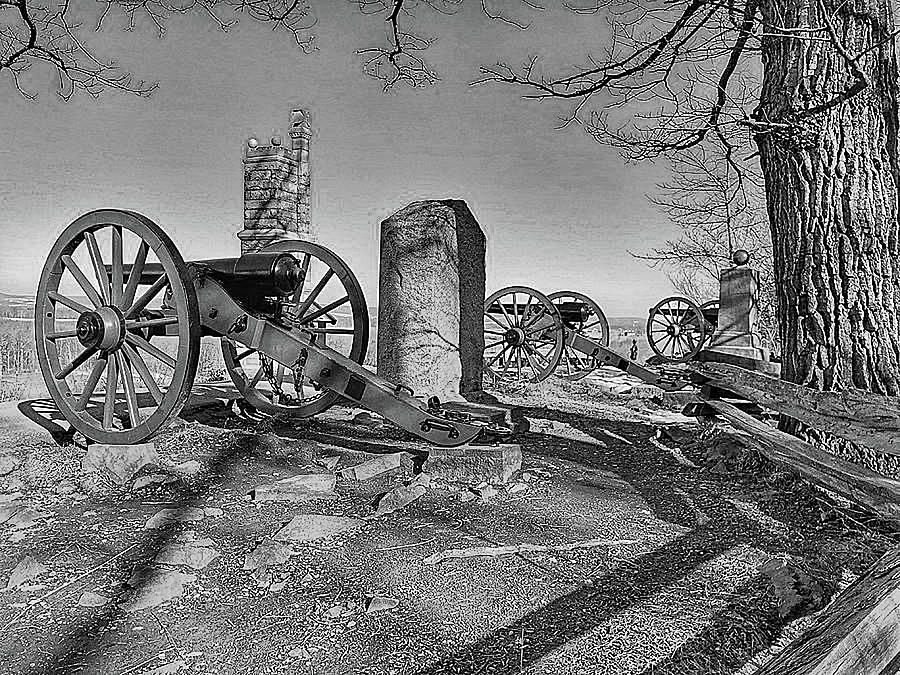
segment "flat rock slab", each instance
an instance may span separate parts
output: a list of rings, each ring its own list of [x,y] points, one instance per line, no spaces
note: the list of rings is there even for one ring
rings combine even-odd
[[[260,485],[250,491],[251,498],[255,501],[277,501],[300,502],[310,501],[334,495],[335,479],[334,474],[301,474],[283,479],[270,484]]]
[[[435,479],[461,481],[471,483],[478,483],[495,479],[505,483],[509,481],[515,473],[521,469],[522,463],[521,447],[517,444],[501,444],[488,446],[466,445],[454,448],[432,448],[422,469]]]
[[[380,456],[352,467],[345,468],[339,472],[341,476],[349,479],[361,481],[370,479],[401,468],[401,462],[403,453],[388,453]]]
[[[332,536],[361,526],[364,522],[355,518],[328,515],[308,514],[300,514],[295,517],[275,534],[274,540],[284,542],[299,542],[312,541]]]
[[[183,508],[161,509],[145,523],[145,529],[159,529],[175,523],[192,522],[202,520],[207,514],[205,509],[197,507],[185,507]]]
[[[82,460],[82,471],[87,472],[97,472],[105,475],[120,486],[128,482],[145,466],[158,466],[159,460],[154,444],[150,443],[127,445],[95,444],[89,445],[85,456]]]
[[[413,483],[409,485],[399,486],[386,493],[378,502],[375,514],[375,516],[385,515],[405,507],[425,494],[427,490],[425,486],[420,483]]]
[[[20,586],[26,582],[39,576],[47,571],[47,567],[30,556],[25,556],[16,566],[11,572],[6,587],[2,590],[8,591],[12,590]]]
[[[194,531],[183,533],[173,541],[166,544],[157,555],[154,562],[167,565],[190,567],[197,570],[204,569],[207,565],[220,556],[219,552],[215,550],[213,541],[207,538],[197,539]]]
[[[129,580],[128,585],[135,589],[131,598],[120,606],[124,611],[132,612],[152,608],[183,595],[184,586],[197,580],[195,575],[168,569],[151,567],[139,570]]]

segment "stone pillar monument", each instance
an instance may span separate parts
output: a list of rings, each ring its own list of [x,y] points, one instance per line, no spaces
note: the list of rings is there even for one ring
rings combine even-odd
[[[255,251],[274,241],[289,239],[315,239],[310,221],[309,118],[308,112],[298,109],[291,112],[291,147],[284,147],[282,136],[275,134],[266,146],[254,138],[247,139],[243,153],[244,175],[244,229],[238,233],[242,253]]]
[[[391,381],[409,387],[419,396],[437,396],[443,401],[461,401],[461,394],[476,399],[481,391],[484,342],[483,331],[483,305],[485,294],[485,236],[464,200],[416,201],[381,223],[377,364],[378,374]]]
[[[697,357],[704,361],[722,361],[739,363],[750,362],[768,362],[770,352],[763,345],[758,327],[758,299],[759,277],[758,271],[746,266],[749,261],[749,255],[746,251],[738,250],[732,255],[735,266],[720,273],[720,291],[717,327],[706,348]]]

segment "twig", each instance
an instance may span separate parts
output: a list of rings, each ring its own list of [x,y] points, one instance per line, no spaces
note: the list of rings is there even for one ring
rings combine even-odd
[[[408,544],[399,545],[377,549],[375,550],[380,552],[410,548],[419,546],[430,543],[436,540],[436,537],[431,537],[433,538],[421,541]]]
[[[628,445],[633,445],[633,443],[627,439],[619,435],[612,432],[606,430],[601,427],[596,427],[596,430],[614,439],[618,440],[627,444]]]
[[[698,469],[701,468],[684,456],[681,452],[679,448],[668,447],[654,438],[649,438],[650,443],[659,449],[669,453],[680,465],[693,469]]]
[[[20,613],[1,628],[0,633],[5,632],[12,625],[21,619],[27,612],[30,607],[46,600],[60,591],[77,582],[104,567],[115,560],[123,556],[139,545],[136,543],[117,554],[109,558],[102,563],[50,591],[39,598],[29,601],[28,606],[23,609]]]
[[[449,559],[457,559],[475,557],[492,557],[529,552],[564,551],[597,547],[630,545],[640,543],[636,540],[623,540],[593,539],[568,544],[550,545],[521,544],[517,545],[486,547],[475,547],[463,549],[451,549],[431,555],[423,560],[423,564],[434,565]]]

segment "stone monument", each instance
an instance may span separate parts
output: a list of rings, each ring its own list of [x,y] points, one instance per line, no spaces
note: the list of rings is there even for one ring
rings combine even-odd
[[[720,272],[720,291],[717,327],[706,348],[698,354],[698,359],[704,361],[723,361],[746,365],[752,362],[769,362],[769,351],[763,345],[758,327],[758,303],[759,275],[758,271],[747,266],[749,255],[744,249],[733,252],[732,260],[735,266]]]
[[[461,401],[464,396],[475,400],[481,392],[484,342],[483,331],[483,305],[485,294],[485,236],[466,203],[461,200],[430,200],[411,203],[381,223],[377,352],[377,369],[380,376],[411,389],[418,395],[436,396],[443,401]]]
[[[314,240],[315,234],[311,225],[309,148],[311,133],[309,113],[301,108],[291,111],[289,133],[290,147],[284,147],[282,135],[273,135],[268,145],[263,145],[255,138],[247,139],[243,153],[244,177],[244,229],[238,233],[242,254],[255,251],[274,241],[295,239]]]

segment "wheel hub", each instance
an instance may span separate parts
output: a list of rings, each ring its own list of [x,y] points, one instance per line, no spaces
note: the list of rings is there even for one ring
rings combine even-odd
[[[669,325],[666,330],[669,335],[674,337],[679,336],[682,331],[681,326],[675,325]]]
[[[517,327],[513,327],[506,330],[504,334],[504,340],[508,345],[515,346],[520,346],[525,343],[526,339],[525,331]]]
[[[82,313],[79,317],[76,324],[76,337],[84,347],[105,350],[109,350],[119,347],[124,340],[125,332],[125,321],[124,316],[118,308],[110,306],[104,306],[94,310]]]

